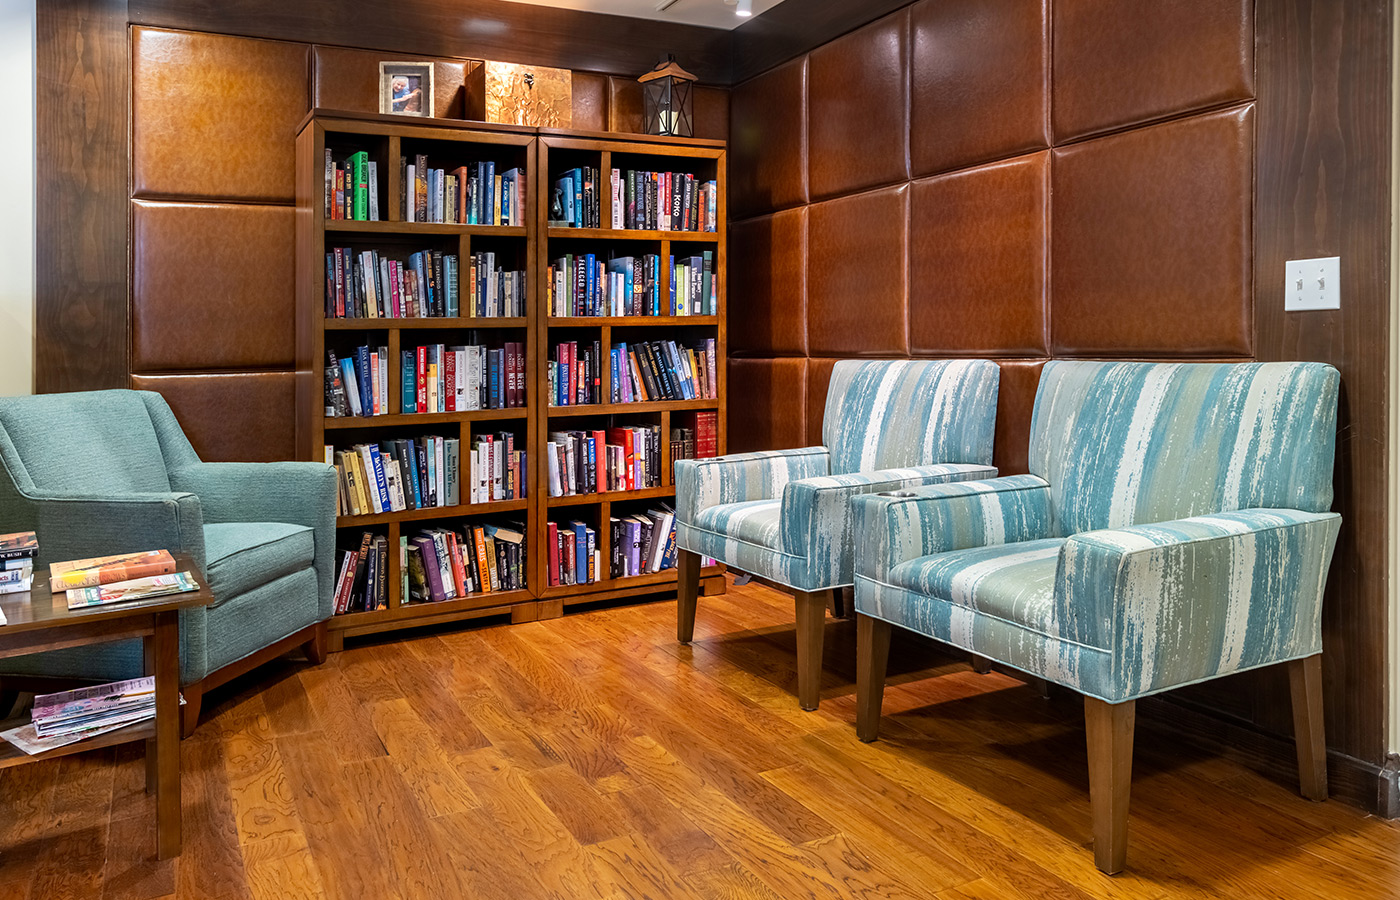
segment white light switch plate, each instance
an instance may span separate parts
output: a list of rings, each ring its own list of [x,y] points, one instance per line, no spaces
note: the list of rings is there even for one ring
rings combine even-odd
[[[1286,260],[1285,293],[1285,311],[1296,311],[1340,309],[1340,257],[1328,257],[1302,260]]]

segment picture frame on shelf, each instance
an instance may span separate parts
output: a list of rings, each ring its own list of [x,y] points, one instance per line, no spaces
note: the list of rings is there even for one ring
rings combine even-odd
[[[391,61],[379,63],[379,113],[419,117],[431,117],[433,112],[433,80],[434,68],[432,62]]]

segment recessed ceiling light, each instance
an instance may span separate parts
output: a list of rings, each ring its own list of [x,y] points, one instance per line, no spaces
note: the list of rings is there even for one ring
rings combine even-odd
[[[737,16],[742,17],[748,17],[752,15],[752,0],[738,0],[735,11]]]

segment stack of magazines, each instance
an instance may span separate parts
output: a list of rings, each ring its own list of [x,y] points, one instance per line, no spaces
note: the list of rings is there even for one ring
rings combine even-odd
[[[37,754],[135,724],[153,718],[155,714],[155,693],[153,676],[35,697],[30,724],[0,733],[0,737],[10,742],[27,754]]]
[[[36,535],[33,531],[13,534],[0,535],[0,594],[30,591],[32,586],[34,558],[37,554],[38,546]]]
[[[139,600],[198,590],[198,584],[190,573],[176,571],[177,563],[166,549],[54,563],[50,566],[50,585],[53,592],[67,592],[67,605],[70,610],[119,602]]]

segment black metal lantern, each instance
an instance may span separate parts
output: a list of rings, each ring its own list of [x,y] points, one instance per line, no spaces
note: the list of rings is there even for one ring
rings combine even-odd
[[[684,137],[692,137],[694,133],[693,122],[692,86],[697,77],[682,69],[675,61],[674,55],[669,54],[658,66],[638,79],[643,86],[644,98],[644,132],[648,134]]]

